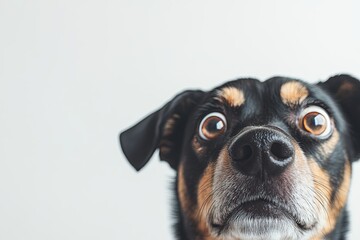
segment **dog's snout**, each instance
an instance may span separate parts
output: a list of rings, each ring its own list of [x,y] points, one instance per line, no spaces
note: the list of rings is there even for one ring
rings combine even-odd
[[[272,143],[270,148],[270,152],[274,158],[280,161],[281,161],[285,160],[289,158],[294,154],[294,150],[291,144],[290,146],[287,141],[277,141]]]
[[[242,174],[250,176],[266,176],[277,175],[283,172],[294,160],[294,148],[288,136],[287,136],[281,131],[274,128],[264,127],[253,127],[249,129],[245,129],[236,136],[234,138],[230,144],[228,150],[234,165]]]

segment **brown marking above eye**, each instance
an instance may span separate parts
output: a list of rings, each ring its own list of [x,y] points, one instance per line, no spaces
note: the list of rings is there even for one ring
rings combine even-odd
[[[305,100],[308,97],[309,93],[307,89],[304,85],[299,82],[295,81],[285,82],[281,87],[280,91],[281,101],[287,105],[292,105],[299,104]]]
[[[225,87],[219,90],[218,89],[217,96],[221,98],[219,99],[224,99],[226,103],[230,105],[232,107],[239,107],[244,104],[245,100],[244,94],[243,91],[235,87]]]

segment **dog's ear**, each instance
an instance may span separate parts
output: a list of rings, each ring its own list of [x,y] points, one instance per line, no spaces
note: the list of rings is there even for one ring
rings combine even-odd
[[[156,149],[159,148],[160,159],[168,162],[172,168],[176,169],[178,162],[185,128],[189,115],[194,107],[196,106],[203,95],[203,91],[194,91],[191,90],[180,93],[159,110],[151,114],[135,125],[120,134],[120,141],[123,152],[133,167],[138,171],[148,162]]]
[[[338,75],[330,78],[324,83],[319,83],[319,86],[332,95],[332,96],[340,107],[346,119],[349,128],[349,132],[354,149],[354,156],[356,161],[360,156],[360,81],[352,76],[346,75]]]

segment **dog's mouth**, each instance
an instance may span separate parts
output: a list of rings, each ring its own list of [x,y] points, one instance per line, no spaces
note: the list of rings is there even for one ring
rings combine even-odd
[[[259,225],[268,221],[281,220],[285,219],[292,222],[298,228],[303,231],[308,231],[312,229],[316,226],[317,222],[308,223],[303,220],[293,211],[283,204],[264,198],[258,198],[248,200],[241,203],[236,207],[228,214],[227,214],[223,220],[219,221],[214,220],[211,222],[211,226],[215,231],[219,235],[227,231],[230,226],[236,222],[247,221],[247,223],[252,221]]]

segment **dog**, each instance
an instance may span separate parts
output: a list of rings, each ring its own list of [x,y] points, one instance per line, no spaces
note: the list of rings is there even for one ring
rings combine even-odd
[[[175,227],[175,235],[178,240],[223,240],[322,239],[346,239],[348,223],[347,201],[351,178],[352,164],[360,157],[360,81],[350,75],[336,75],[323,82],[311,84],[295,79],[283,77],[274,77],[262,82],[256,79],[246,78],[228,82],[210,91],[190,90],[180,93],[161,108],[130,128],[120,134],[120,141],[124,154],[132,166],[137,170],[142,169],[152,156],[155,150],[159,149],[160,159],[165,161],[177,172],[174,187],[176,198],[174,206],[177,217]]]

